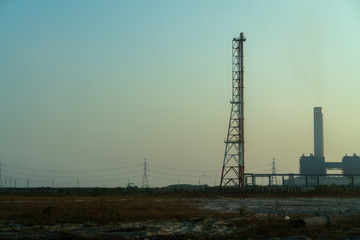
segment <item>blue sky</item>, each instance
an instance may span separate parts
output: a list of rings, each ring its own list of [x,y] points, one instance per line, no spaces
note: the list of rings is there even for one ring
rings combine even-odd
[[[360,5],[358,1],[97,1],[36,1],[0,1],[0,154],[3,166],[3,175],[17,180],[19,186],[23,185],[26,179],[31,179],[34,185],[49,185],[53,177],[59,186],[62,178],[70,179],[72,185],[78,177],[84,186],[97,185],[113,186],[126,185],[128,181],[141,185],[141,170],[144,157],[149,161],[149,185],[160,186],[179,182],[196,184],[200,178],[205,183],[212,184],[220,176],[230,107],[231,89],[231,40],[242,32],[246,34],[245,51],[245,96],[246,172],[264,172],[271,169],[271,159],[275,157],[281,171],[297,172],[299,155],[313,153],[313,107],[322,105],[324,112],[325,154],[327,161],[340,161],[345,154],[360,153],[358,137],[360,133],[359,93],[360,25]],[[34,170],[53,170],[48,175]],[[118,171],[99,171],[116,168]],[[118,169],[128,165],[130,169]],[[262,168],[254,167],[269,164]]]

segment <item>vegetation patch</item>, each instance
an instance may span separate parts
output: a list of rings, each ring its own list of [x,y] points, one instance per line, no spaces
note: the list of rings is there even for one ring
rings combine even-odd
[[[1,196],[1,203],[2,211],[0,211],[0,219],[7,220],[15,220],[28,225],[43,224],[70,223],[94,222],[99,223],[126,222],[141,220],[154,220],[175,219],[179,220],[184,219],[190,216],[194,217],[201,215],[202,211],[198,209],[188,200],[150,196],[110,196],[98,197],[76,196],[43,197],[35,196],[13,196],[7,197]]]

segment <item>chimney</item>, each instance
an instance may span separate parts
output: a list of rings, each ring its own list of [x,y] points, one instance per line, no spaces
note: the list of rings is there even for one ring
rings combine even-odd
[[[324,144],[323,125],[323,114],[322,107],[314,107],[314,156],[317,157],[324,157]]]

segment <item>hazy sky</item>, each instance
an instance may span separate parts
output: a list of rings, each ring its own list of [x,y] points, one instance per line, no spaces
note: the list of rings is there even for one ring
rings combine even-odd
[[[141,186],[143,158],[147,157],[150,186],[161,186],[177,183],[207,183],[212,186],[220,177],[230,110],[231,86],[231,40],[243,31],[247,39],[245,46],[245,172],[270,172],[272,158],[276,158],[279,172],[298,172],[298,161],[302,153],[313,153],[313,107],[322,105],[324,114],[325,155],[327,161],[340,161],[345,154],[360,153],[360,1],[355,1],[129,1],[46,1],[8,1],[0,0],[0,151],[3,181],[17,180],[17,186],[24,186],[29,178],[31,186],[51,186],[53,178],[56,186],[75,186],[78,178],[80,186],[125,186],[129,181]]]

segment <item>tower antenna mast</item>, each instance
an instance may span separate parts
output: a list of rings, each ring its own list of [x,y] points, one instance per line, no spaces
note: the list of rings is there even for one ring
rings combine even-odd
[[[244,187],[244,168],[245,164],[244,159],[244,43],[246,40],[244,33],[240,33],[240,37],[232,39],[232,90],[231,111],[227,136],[225,143],[225,151],[223,164],[220,185],[220,189],[231,184],[232,184],[239,188]]]

